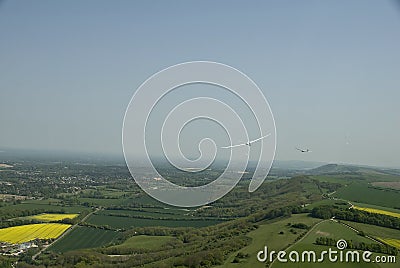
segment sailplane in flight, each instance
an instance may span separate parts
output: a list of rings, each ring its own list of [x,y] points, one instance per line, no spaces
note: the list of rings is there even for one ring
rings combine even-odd
[[[259,141],[271,135],[270,133],[266,135],[251,141],[249,141],[245,143],[235,145],[220,147],[225,149],[230,148],[242,146],[251,146],[252,143]]]
[[[296,147],[296,150],[300,151],[302,153],[307,153],[312,151],[308,149],[301,149]]]

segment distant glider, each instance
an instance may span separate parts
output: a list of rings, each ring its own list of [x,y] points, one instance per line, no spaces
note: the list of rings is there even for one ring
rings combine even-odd
[[[222,148],[226,149],[228,148],[232,148],[242,146],[251,146],[252,143],[256,142],[265,138],[271,135],[270,133],[266,135],[251,141],[249,141],[246,143],[234,145],[221,147]]]
[[[307,149],[301,149],[296,147],[296,150],[301,151],[299,152],[304,153],[313,152],[311,150]]]

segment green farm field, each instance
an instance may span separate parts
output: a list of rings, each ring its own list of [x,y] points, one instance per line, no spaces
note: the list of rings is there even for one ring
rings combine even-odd
[[[68,206],[54,205],[50,205],[45,203],[27,202],[22,202],[24,203],[13,205],[5,206],[0,208],[0,214],[4,211],[27,210],[34,210],[55,211],[62,211],[66,213],[80,213],[83,211],[89,209],[81,206]]]
[[[73,230],[54,244],[47,250],[57,252],[64,252],[81,249],[101,247],[107,245],[112,242],[116,240],[119,235],[117,232],[109,230],[95,229],[97,228],[79,226]]]
[[[356,202],[374,205],[386,207],[391,208],[398,206],[400,198],[400,192],[396,191],[389,190],[385,190],[374,188],[368,184],[364,182],[360,183],[361,182],[356,182],[348,185],[337,190],[337,191],[333,196],[344,199]]]

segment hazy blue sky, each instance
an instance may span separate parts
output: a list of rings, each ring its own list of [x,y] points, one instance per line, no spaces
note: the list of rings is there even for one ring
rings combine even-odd
[[[121,129],[124,112],[135,89],[152,74],[170,65],[193,60],[210,60],[228,64],[246,73],[259,85],[268,99],[275,117],[277,129],[277,159],[295,159],[394,166],[400,167],[400,143],[399,139],[400,121],[400,6],[392,1],[184,1],[4,1],[0,2],[0,147],[110,153],[121,154]],[[301,154],[294,150],[294,146],[309,147],[313,152],[309,154]]]

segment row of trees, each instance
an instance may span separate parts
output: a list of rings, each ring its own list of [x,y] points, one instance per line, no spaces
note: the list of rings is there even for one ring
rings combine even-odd
[[[391,228],[396,229],[400,229],[400,218],[398,218],[382,214],[378,214],[354,209],[342,209],[337,207],[326,205],[328,206],[322,206],[312,209],[311,214],[312,217],[327,219],[334,217],[338,219],[363,223],[369,224]]]
[[[353,249],[366,251],[367,250],[373,252],[382,253],[396,256],[398,253],[397,249],[394,247],[387,245],[374,243],[370,243],[358,242],[350,240],[346,240],[347,244],[347,249]],[[318,237],[315,242],[318,245],[332,246],[336,246],[337,240],[333,239],[334,238],[322,237]]]

